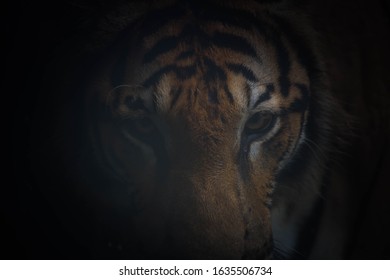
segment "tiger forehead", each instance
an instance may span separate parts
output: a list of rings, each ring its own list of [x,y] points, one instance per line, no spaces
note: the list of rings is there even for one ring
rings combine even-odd
[[[170,75],[165,75],[154,88],[154,94],[159,110],[164,112],[181,110],[183,109],[189,111],[202,109],[215,112],[229,109],[232,110],[241,110],[246,107],[247,99],[243,97],[250,95],[249,88],[245,86],[246,79],[232,81],[222,69],[212,69],[205,72],[200,70],[196,71],[191,79],[181,80],[174,76]],[[212,68],[219,67],[213,64]],[[241,93],[237,95],[237,89]],[[242,88],[238,89],[240,83]]]
[[[187,114],[195,111],[197,116],[201,111],[211,121],[218,119],[218,116],[225,115],[225,119],[236,117],[240,119],[254,109],[261,103],[267,107],[277,109],[280,97],[276,94],[274,85],[272,83],[261,85],[250,85],[245,77],[228,74],[226,80],[219,80],[217,78],[211,82],[206,82],[207,80],[199,71],[193,78],[182,81],[178,80],[175,76],[165,75],[153,89],[153,94],[157,109],[161,113],[168,113],[183,112]]]
[[[185,18],[178,21],[174,21],[159,29],[159,31],[147,36],[140,35],[144,51],[142,63],[144,64],[160,62],[165,63],[169,61],[180,64],[186,63],[195,57],[206,55],[213,60],[218,60],[218,58],[227,59],[245,64],[255,60],[261,63],[261,53],[257,50],[258,46],[265,45],[260,36],[252,31],[224,24],[221,22],[198,22],[194,19]]]
[[[140,85],[153,95],[155,110],[168,111],[178,108],[203,108],[215,112],[222,109],[243,110],[255,107],[261,103],[277,110],[282,106],[286,107],[290,104],[298,104],[299,110],[305,110],[310,86],[304,59],[298,56],[307,52],[297,49],[290,40],[269,16],[264,17],[242,10],[229,14],[231,9],[224,7],[223,12],[211,12],[204,9],[202,14],[193,15],[186,9],[181,12],[175,9],[158,11],[144,21],[146,27],[140,29],[134,42],[140,48],[137,57],[132,57],[133,74],[128,76],[128,83]],[[164,17],[165,12],[170,17]]]
[[[247,106],[254,85],[260,84],[264,85],[271,83],[276,79],[277,71],[277,66],[269,61],[271,51],[267,50],[267,46],[258,38],[247,36],[240,31],[225,27],[218,23],[213,24],[208,26],[208,30],[186,23],[179,25],[175,24],[169,28],[165,28],[165,32],[146,38],[142,60],[144,70],[143,85],[147,88],[153,87],[157,95],[157,99],[162,110],[167,111],[178,103],[183,104],[184,98],[192,105],[196,102],[203,102],[203,104],[218,105],[225,103],[243,108]],[[258,51],[255,43],[262,46],[262,50],[269,56],[263,58],[262,53]]]

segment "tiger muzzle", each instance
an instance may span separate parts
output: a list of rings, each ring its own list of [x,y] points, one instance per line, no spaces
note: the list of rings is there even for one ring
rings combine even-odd
[[[152,255],[162,258],[201,259],[259,259],[268,258],[272,247],[268,210],[254,192],[249,190],[253,186],[244,186],[236,172],[226,165],[223,169],[219,168],[202,169],[190,172],[178,172],[170,178],[164,188],[165,191],[159,194],[155,201],[154,208],[146,220],[156,224],[149,232],[161,233],[161,238],[155,240],[148,249]]]

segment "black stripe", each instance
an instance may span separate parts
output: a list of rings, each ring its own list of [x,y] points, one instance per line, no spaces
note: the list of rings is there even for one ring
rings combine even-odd
[[[205,78],[205,82],[207,85],[211,85],[211,87],[209,87],[208,95],[208,99],[210,103],[215,104],[219,104],[218,92],[214,85],[212,84],[216,82],[216,81],[220,81],[224,82],[227,80],[227,76],[224,70],[220,67],[215,64],[215,62],[210,59],[206,57],[203,60],[205,66],[207,70],[206,69]],[[225,86],[225,92],[230,102],[233,102],[233,97],[229,90],[228,90],[226,84]],[[217,112],[215,112],[214,116],[217,116]]]
[[[155,44],[144,56],[143,61],[144,63],[148,63],[152,61],[160,55],[164,54],[177,47],[177,46],[180,42],[177,38],[176,36],[169,36],[162,39]]]
[[[158,111],[158,97],[156,93],[157,91],[157,89],[154,89],[153,92],[152,96],[153,106],[153,111],[154,113]]]
[[[196,65],[188,65],[190,66],[185,66],[181,67],[179,66],[175,67],[174,71],[176,75],[179,79],[184,80],[189,79],[195,75],[196,73],[197,68]]]
[[[162,75],[167,74],[172,72],[176,74],[177,78],[184,80],[188,79],[194,76],[197,69],[196,65],[184,66],[182,67],[170,64],[160,69],[154,73],[148,78],[143,82],[143,86],[148,87],[155,85],[160,79]],[[205,76],[205,82],[208,84],[217,80],[226,81],[227,77],[225,71],[214,63],[213,61],[206,57],[203,60],[206,69]]]
[[[289,55],[287,50],[279,37],[279,38],[274,38],[274,42],[277,53],[277,58],[279,69],[280,74],[279,79],[279,83],[280,89],[282,96],[286,97],[289,93],[290,83],[288,76],[291,66]]]
[[[249,83],[245,83],[245,92],[247,100],[247,105],[248,109],[250,107],[250,103],[252,91],[251,87],[247,84]]]
[[[182,93],[182,87],[180,86],[176,89],[171,90],[170,95],[173,96],[172,99],[170,109],[172,109],[177,102],[179,97]]]
[[[281,32],[266,22],[256,17],[249,12],[220,7],[220,10],[202,10],[202,13],[195,15],[201,19],[210,20],[215,20],[230,24],[253,32],[255,30],[265,37],[265,39],[270,41],[275,47],[277,55],[277,61],[280,71],[279,82],[282,96],[287,96],[289,92],[290,82],[288,78],[288,74],[291,68],[291,64],[288,52],[281,39]],[[183,30],[181,34],[176,38],[172,37],[164,43],[164,47],[160,50],[156,45],[146,58],[147,62],[157,55],[169,50],[169,46],[172,47],[176,46],[175,39],[179,42],[189,38],[192,39],[196,38],[200,42],[202,47],[207,47],[213,44],[217,47],[229,49],[250,56],[257,57],[256,51],[244,37],[220,32],[215,32],[211,37],[201,30],[199,26],[188,24]]]
[[[233,27],[240,28],[250,33],[257,32],[276,46],[278,55],[278,62],[280,69],[282,78],[280,80],[283,89],[282,92],[285,96],[288,94],[289,83],[286,77],[290,68],[290,64],[288,54],[282,43],[280,31],[271,26],[269,22],[264,21],[255,15],[250,11],[242,10],[219,5],[218,3],[209,3],[207,5],[207,9],[202,10],[198,17],[207,21],[213,21],[222,23]],[[241,38],[237,40],[226,40],[228,39],[221,40],[223,45],[228,45],[228,47],[238,52],[243,52],[257,58],[256,50],[245,40]],[[231,43],[235,41],[235,45]],[[240,40],[243,44],[239,43]]]
[[[241,141],[240,148],[238,155],[238,160],[237,160],[241,177],[245,185],[246,184],[250,181],[250,167],[251,167],[248,159],[249,145],[247,139],[247,137],[243,134]]]
[[[301,98],[297,98],[293,101],[289,107],[288,111],[291,112],[304,112],[307,108],[309,104],[309,90],[307,86],[303,84],[299,83],[295,83],[294,86],[298,88],[301,92],[302,97]]]
[[[211,38],[212,42],[215,46],[232,50],[249,56],[257,57],[257,54],[255,50],[247,40],[243,37],[231,34],[219,32],[215,32]]]
[[[175,73],[178,79],[185,80],[190,78],[195,75],[196,71],[196,67],[197,66],[193,65],[182,67],[174,65],[168,65],[164,67],[155,72],[148,78],[143,82],[143,86],[145,87],[149,87],[154,85],[158,83],[160,79],[164,74]]]
[[[224,90],[228,98],[230,103],[234,103],[234,100],[233,95],[229,90],[227,86],[228,85],[225,85]]]
[[[276,52],[277,56],[277,61],[279,69],[280,74],[279,75],[279,84],[282,95],[286,97],[289,94],[290,82],[288,78],[288,75],[291,68],[291,63],[289,55],[287,50],[283,43],[281,31],[275,28],[268,23],[264,21],[257,18],[256,21],[257,25],[256,26],[256,30],[265,37],[265,39],[270,41],[275,47]]]
[[[260,33],[267,40],[274,45],[276,51],[277,61],[280,73],[279,78],[279,84],[281,91],[282,96],[288,96],[290,86],[290,82],[288,78],[288,75],[291,68],[291,63],[289,55],[287,50],[283,43],[281,30],[277,29],[264,20],[257,18],[252,17],[254,16],[249,16],[247,20],[253,21],[254,26],[256,27],[256,31]]]
[[[251,69],[248,68],[241,64],[229,63],[227,65],[228,69],[235,73],[241,74],[248,80],[252,82],[258,82],[258,80]]]
[[[201,47],[205,48],[209,47],[210,43],[210,36],[204,32],[205,31],[201,29],[200,25],[198,25],[194,22],[193,22],[186,24],[183,28],[183,29],[179,35],[178,38],[179,41],[184,42],[190,45],[193,45],[194,40],[197,40]]]
[[[266,87],[266,91],[262,94],[259,97],[255,103],[253,107],[254,108],[256,108],[259,104],[268,100],[271,98],[271,93],[274,92],[274,85],[272,84],[268,84]]]
[[[215,104],[219,104],[218,93],[216,89],[214,88],[212,88],[208,90],[208,99],[210,103]]]
[[[289,89],[291,84],[287,76],[285,75],[280,75],[279,79],[279,83],[281,92],[282,95],[286,97],[289,93]]]
[[[279,80],[282,95],[287,96],[289,92],[290,82],[288,76],[291,66],[290,58],[288,52],[281,39],[282,35],[280,30],[272,26],[267,22],[246,11],[234,10],[221,8],[218,13],[218,16],[209,15],[210,19],[220,20],[225,23],[253,32],[255,30],[267,40],[271,42],[275,47],[277,55],[277,61],[280,73]],[[223,47],[224,46],[235,51],[257,57],[255,49],[249,44],[247,40],[242,37],[228,34],[221,36],[219,34],[225,34],[220,32],[217,36],[219,46]],[[221,14],[223,9],[224,11],[222,16]]]
[[[181,43],[186,43],[191,45],[191,42],[197,38],[202,47],[208,47],[210,40],[209,36],[200,29],[200,27],[193,24],[186,24],[183,28],[179,35],[175,36],[168,36],[163,38],[152,46],[150,50],[145,54],[143,59],[145,63],[149,63],[159,56],[170,51],[174,49]],[[192,50],[180,54],[185,57],[188,56],[192,56],[195,52]],[[184,58],[179,55],[180,59]]]
[[[160,79],[162,75],[167,74],[173,71],[177,67],[174,65],[168,65],[164,67],[155,72],[147,79],[143,82],[143,86],[145,87],[149,87],[154,85],[157,84]]]
[[[191,3],[190,5],[191,11],[195,17],[208,21],[217,21],[247,30],[252,32],[255,30],[274,43],[277,50],[278,62],[281,74],[279,80],[282,94],[287,97],[290,84],[288,77],[288,73],[290,69],[290,63],[288,53],[280,38],[281,35],[279,31],[272,27],[266,22],[258,18],[248,11],[233,9],[213,3],[207,3],[207,7],[203,5]],[[180,35],[176,38],[178,42],[186,41],[183,39],[196,37],[201,43],[201,47],[206,47],[211,43],[218,47],[230,49],[250,56],[257,57],[256,51],[246,39],[240,36],[220,32],[216,32],[211,38],[206,34],[197,26],[189,24],[185,27]],[[169,20],[175,19],[186,13],[186,9],[182,7],[175,8],[169,7],[162,10],[157,10],[148,17],[159,22],[154,31],[159,30],[159,27],[169,22]],[[176,46],[173,42],[175,38],[172,37],[168,43],[161,49],[157,48],[153,51],[154,55],[150,54],[145,60],[150,61],[157,55],[162,53]],[[150,27],[146,29],[150,29],[151,24],[147,21],[143,22]],[[167,47],[171,44],[171,48]],[[215,9],[211,8],[215,6]]]
[[[227,77],[225,71],[220,67],[215,64],[215,62],[210,59],[206,57],[203,59],[206,70],[205,77],[205,81],[208,85],[211,82],[215,82],[216,80],[225,81],[226,81]]]
[[[299,139],[301,138],[304,130],[305,114],[306,110],[308,109],[309,103],[310,93],[308,88],[305,84],[295,83],[295,86],[300,89],[302,96],[302,98],[298,101],[297,102],[297,98],[290,107],[289,111],[301,112],[300,129],[299,135]],[[296,144],[293,153],[298,148]],[[298,102],[298,104],[295,103]]]
[[[192,49],[181,53],[176,57],[176,61],[178,61],[188,59],[193,57],[194,55],[195,57],[195,51]]]
[[[301,65],[305,67],[308,72],[308,74],[311,81],[317,73],[318,75],[319,71],[318,63],[316,57],[314,53],[308,46],[307,39],[301,35],[297,33],[297,31],[293,29],[293,25],[286,19],[274,14],[270,14],[270,15],[279,28],[284,31],[284,36],[292,47],[297,55],[298,60]]]

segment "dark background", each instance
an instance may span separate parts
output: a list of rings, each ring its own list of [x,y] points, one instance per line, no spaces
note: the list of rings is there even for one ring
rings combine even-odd
[[[41,141],[34,130],[37,126],[50,128],[54,125],[50,115],[45,116],[36,111],[42,109],[42,100],[48,97],[51,101],[57,98],[42,90],[47,82],[45,74],[59,54],[62,46],[76,44],[78,36],[85,31],[84,27],[105,12],[107,5],[102,1],[55,1],[47,2],[22,0],[5,3],[3,28],[5,32],[2,37],[3,54],[2,73],[2,105],[3,121],[10,130],[2,135],[3,140],[8,140],[2,146],[4,152],[2,168],[4,173],[0,193],[0,259],[40,259],[95,258],[89,251],[70,234],[52,209],[51,203],[42,192],[33,167],[38,153],[32,152],[34,144]],[[356,183],[356,191],[352,192],[354,201],[351,211],[358,213],[359,219],[354,222],[355,231],[350,240],[350,249],[345,258],[390,258],[389,250],[390,178],[389,125],[390,93],[389,82],[390,19],[389,0],[335,1],[320,0],[308,5],[309,10],[316,20],[315,24],[330,45],[329,51],[335,55],[327,61],[337,84],[334,90],[346,93],[342,101],[358,118],[357,136],[354,140],[350,162],[350,176]],[[301,6],[305,1],[297,1]]]
[[[11,170],[5,169],[5,176],[8,180],[2,183],[0,198],[0,232],[1,236],[0,249],[0,259],[64,259],[71,258],[90,259],[94,258],[72,236],[62,224],[60,218],[54,213],[51,203],[44,195],[35,173],[34,164],[41,164],[34,147],[38,141],[47,141],[47,136],[41,133],[43,139],[36,139],[36,126],[40,127],[44,131],[46,126],[49,135],[55,124],[52,120],[53,116],[43,116],[37,111],[46,106],[50,106],[49,102],[42,104],[47,96],[54,104],[64,99],[60,96],[52,95],[43,90],[47,81],[45,77],[50,70],[50,64],[59,57],[58,51],[64,45],[77,41],[85,23],[101,11],[99,1],[95,1],[96,8],[90,9],[88,1],[22,1],[6,2],[5,24],[6,40],[2,44],[7,48],[3,53],[3,59],[7,62],[3,66],[3,96],[7,97],[7,103],[3,101],[3,111],[7,112],[4,119],[11,128],[11,133],[4,135],[3,138],[11,141],[4,149],[8,161],[3,162]],[[58,186],[53,184],[53,188],[61,186],[60,181]]]

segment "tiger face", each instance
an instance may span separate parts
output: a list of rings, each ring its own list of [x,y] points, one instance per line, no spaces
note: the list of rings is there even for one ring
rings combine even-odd
[[[230,4],[219,7],[219,13],[207,6],[169,5],[157,8],[136,21],[131,28],[121,33],[118,42],[106,58],[94,84],[91,97],[100,100],[96,116],[96,128],[93,132],[104,154],[102,161],[115,177],[131,190],[136,210],[130,215],[128,221],[145,257],[198,258],[272,258],[273,241],[271,212],[274,189],[278,187],[278,176],[294,158],[305,136],[305,128],[309,115],[309,101],[311,97],[311,82],[306,65],[300,60],[299,54],[286,36],[277,27],[276,17],[260,5],[250,3],[237,9]]]

